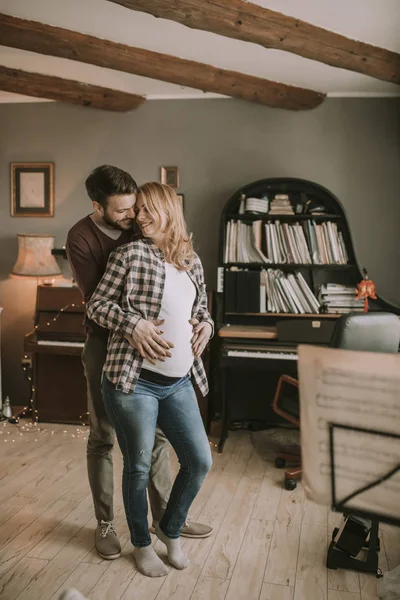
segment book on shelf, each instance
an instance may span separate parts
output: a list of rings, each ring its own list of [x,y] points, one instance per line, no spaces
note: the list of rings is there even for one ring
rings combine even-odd
[[[265,195],[262,199],[249,197],[245,201],[245,212],[255,214],[267,214],[269,211],[269,201]]]
[[[307,314],[344,314],[350,312],[363,312],[364,301],[356,298],[356,287],[332,283],[323,284],[316,295],[301,272],[285,273],[278,269],[252,270],[233,267],[225,271],[225,313],[255,313],[259,314],[268,313]]]
[[[230,313],[272,313],[315,314],[319,312],[320,303],[301,273],[293,273],[285,274],[279,270],[270,269],[261,271],[233,268],[226,271],[225,276],[225,312]]]
[[[355,286],[336,284],[338,283],[327,283],[329,284],[322,285],[319,291],[318,298],[325,312],[329,314],[339,313],[341,314],[349,312],[362,312],[364,308],[364,300],[355,298],[357,291]]]
[[[275,194],[274,198],[270,202],[266,193],[261,198],[255,197],[246,197],[245,194],[241,194],[239,206],[239,214],[249,213],[252,214],[266,214],[268,213],[272,215],[293,215],[294,211],[288,195],[286,194]]]
[[[293,215],[294,211],[292,206],[288,195],[284,194],[275,194],[274,198],[271,201],[270,205],[269,214],[274,215],[274,214],[279,215]]]
[[[318,224],[313,220],[290,223],[283,223],[278,220],[265,222],[260,219],[253,221],[249,224],[244,221],[232,220],[227,220],[224,251],[224,263],[236,263],[305,264],[334,264],[343,265],[348,264],[349,259],[344,242],[342,233],[334,222],[328,221]]]

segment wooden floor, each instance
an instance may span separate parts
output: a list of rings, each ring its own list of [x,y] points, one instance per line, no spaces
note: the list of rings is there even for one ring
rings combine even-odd
[[[91,600],[333,600],[376,600],[376,578],[347,571],[328,571],[324,565],[328,541],[338,516],[306,500],[301,485],[293,493],[282,489],[282,473],[274,468],[273,463],[262,460],[253,446],[251,434],[244,432],[232,432],[222,455],[215,453],[213,468],[193,506],[191,516],[214,527],[214,536],[203,540],[184,540],[191,562],[188,569],[180,571],[171,568],[165,578],[149,579],[137,573],[131,555],[131,547],[121,499],[121,460],[119,449],[115,451],[116,475],[116,526],[123,548],[123,557],[113,562],[102,561],[93,550],[93,532],[95,524],[87,480],[85,458],[86,428],[44,424],[31,431],[27,425],[0,425],[0,599],[5,600],[46,600],[58,597],[63,589],[74,586]],[[381,531],[381,562],[384,570],[400,565],[400,536],[395,528],[383,527]],[[155,542],[156,551],[165,558],[164,548],[160,542]]]

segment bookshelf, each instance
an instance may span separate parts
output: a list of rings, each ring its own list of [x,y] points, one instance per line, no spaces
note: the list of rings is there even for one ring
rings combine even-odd
[[[297,376],[297,345],[302,343],[327,345],[330,341],[336,320],[344,313],[355,309],[362,310],[362,304],[355,301],[356,285],[364,278],[357,258],[347,218],[340,201],[329,191],[318,184],[301,179],[287,178],[276,178],[257,181],[241,188],[228,200],[221,214],[220,222],[216,324],[215,361],[213,385],[213,414],[221,418],[221,435],[218,447],[221,452],[230,428],[279,426],[285,422],[270,408],[281,373]],[[282,203],[284,214],[259,214],[244,212],[246,205],[241,199],[251,199],[248,207],[266,209],[265,195],[269,201],[279,196],[286,201]],[[379,296],[377,300],[369,301],[369,310],[383,310],[400,315],[400,309]],[[310,240],[314,231],[317,242],[334,244],[335,248],[323,251]],[[279,289],[278,299],[268,303],[271,286],[276,284]],[[232,222],[238,224],[232,238]],[[253,246],[243,252],[242,243]],[[296,293],[301,295],[297,300],[291,296]],[[289,294],[290,300],[282,298],[285,293]],[[292,247],[294,243],[301,245],[301,249]],[[280,209],[274,204],[275,213]],[[269,337],[262,338],[266,331]]]
[[[362,278],[362,271],[356,259],[355,249],[346,215],[340,201],[326,188],[307,180],[290,178],[276,178],[257,181],[241,188],[227,201],[222,213],[220,223],[218,282],[219,300],[219,323],[244,324],[246,317],[251,318],[251,323],[270,324],[280,318],[291,317],[334,319],[347,311],[362,310],[362,302],[355,301],[356,285]],[[370,303],[370,310],[387,310],[398,313],[399,309],[381,299]],[[275,213],[247,212],[256,206],[259,210],[271,209],[277,198],[284,203],[283,210],[286,214],[276,214],[280,207],[274,207]],[[234,303],[231,296],[236,294],[241,298]],[[266,200],[265,207],[257,203],[262,199]],[[265,291],[265,306],[261,299]],[[275,296],[275,301],[269,301],[269,296]],[[259,293],[260,299],[254,298]]]

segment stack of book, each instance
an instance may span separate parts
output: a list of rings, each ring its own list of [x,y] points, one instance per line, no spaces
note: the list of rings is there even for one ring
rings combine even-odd
[[[282,271],[270,269],[261,271],[233,268],[225,272],[225,312],[230,313],[265,313],[269,312],[278,313],[309,314],[315,314],[319,312],[320,304],[301,273],[297,272],[285,275]]]
[[[342,314],[355,311],[358,312],[363,312],[364,303],[364,299],[356,299],[357,289],[353,286],[348,286],[335,283],[329,283],[325,285],[322,285],[318,296],[324,312],[331,314],[339,313]]]
[[[269,204],[268,198],[265,197],[260,199],[258,198],[247,198],[245,204],[245,213],[264,214],[268,214]]]
[[[289,196],[285,194],[276,194],[272,200],[270,206],[269,214],[274,215],[293,215],[294,211],[289,199]]]

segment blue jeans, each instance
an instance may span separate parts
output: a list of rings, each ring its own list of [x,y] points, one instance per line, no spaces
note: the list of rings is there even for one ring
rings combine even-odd
[[[114,426],[124,459],[123,474],[123,498],[132,544],[137,547],[143,547],[151,544],[147,519],[148,507],[146,494],[157,422],[174,449],[180,462],[180,470],[174,482],[166,509],[159,524],[162,531],[170,538],[178,538],[190,507],[211,467],[212,462],[210,447],[204,428],[193,387],[187,375],[172,385],[165,386],[139,379],[133,393],[120,392],[105,376],[103,380],[103,399],[109,417]]]

